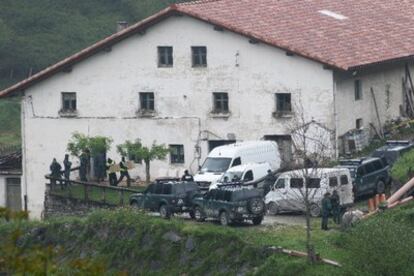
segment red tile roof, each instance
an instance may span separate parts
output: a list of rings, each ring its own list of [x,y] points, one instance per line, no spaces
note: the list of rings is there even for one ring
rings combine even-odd
[[[145,29],[174,13],[181,13],[213,24],[268,44],[325,64],[337,69],[348,70],[358,67],[400,59],[414,59],[414,0],[258,0],[204,0],[172,5],[156,14],[77,53],[17,84],[0,92],[0,97],[5,96],[13,92],[21,90],[94,54],[135,33]]]

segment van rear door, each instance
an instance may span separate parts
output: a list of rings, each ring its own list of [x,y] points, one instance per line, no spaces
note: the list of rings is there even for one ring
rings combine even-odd
[[[350,177],[350,175],[345,173],[341,173],[339,177],[339,185],[338,192],[340,199],[340,204],[343,205],[348,205],[353,203],[354,199],[352,189],[352,185]]]

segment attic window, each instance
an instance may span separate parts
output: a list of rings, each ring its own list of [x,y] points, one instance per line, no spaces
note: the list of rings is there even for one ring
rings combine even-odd
[[[320,10],[319,13],[320,13],[327,16],[331,17],[338,20],[344,20],[349,18],[345,16],[328,10]]]

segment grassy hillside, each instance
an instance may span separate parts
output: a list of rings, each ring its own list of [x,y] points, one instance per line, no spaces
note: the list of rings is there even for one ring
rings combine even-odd
[[[292,249],[303,250],[305,242],[305,230],[302,226],[248,227],[231,228],[218,226],[212,223],[197,223],[173,219],[169,221],[147,216],[132,210],[102,211],[96,212],[85,218],[60,218],[44,222],[29,222],[23,221],[5,222],[0,220],[0,273],[7,270],[12,273],[27,271],[41,273],[47,267],[48,271],[55,274],[96,275],[207,275],[235,275],[240,272],[249,275],[411,275],[414,270],[414,239],[412,232],[414,225],[414,203],[379,215],[361,223],[353,229],[347,232],[331,231],[325,232],[318,230],[319,220],[315,220],[313,234],[316,247],[321,256],[339,261],[344,267],[338,268],[326,265],[309,265],[304,259],[282,255],[273,255],[264,250],[265,246],[274,245]]]
[[[19,81],[68,56],[115,32],[117,21],[126,21],[134,23],[173,3],[178,2],[177,0],[43,0],[30,1],[23,0],[0,0],[0,90],[5,88]],[[14,116],[19,113],[17,102],[0,99],[0,146],[16,144],[20,143],[20,121],[19,116]]]

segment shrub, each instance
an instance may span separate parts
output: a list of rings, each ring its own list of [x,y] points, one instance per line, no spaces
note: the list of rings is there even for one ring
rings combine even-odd
[[[391,170],[391,175],[393,179],[398,181],[402,183],[404,183],[408,181],[410,176],[410,173],[414,173],[414,150],[411,150],[403,155],[394,165]]]

